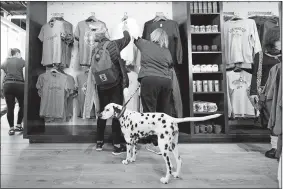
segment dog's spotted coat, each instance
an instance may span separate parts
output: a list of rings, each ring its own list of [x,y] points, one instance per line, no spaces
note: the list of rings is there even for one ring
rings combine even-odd
[[[126,159],[122,161],[123,164],[127,164],[136,160],[137,151],[136,150],[136,145],[139,139],[146,137],[150,135],[158,135],[158,145],[163,157],[166,164],[167,169],[166,176],[161,178],[160,181],[163,183],[168,183],[170,178],[171,173],[175,178],[178,178],[180,173],[182,161],[177,147],[178,141],[179,132],[178,127],[178,123],[182,122],[191,121],[203,121],[221,116],[218,114],[203,117],[189,118],[174,118],[166,114],[162,113],[141,113],[129,110],[125,110],[124,114],[118,119],[121,125],[121,129],[125,138],[127,145],[127,155]],[[114,117],[118,117],[122,110],[122,106],[112,103],[110,103],[105,107],[103,112],[100,114],[101,119],[108,119]],[[168,154],[172,151],[176,160],[177,164],[177,168],[176,172],[172,172],[172,164]]]

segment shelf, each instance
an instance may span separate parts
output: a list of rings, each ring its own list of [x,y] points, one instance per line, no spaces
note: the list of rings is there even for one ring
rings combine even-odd
[[[225,111],[217,111],[215,112],[194,112],[194,115],[204,115],[217,114],[222,114],[223,116],[224,112]]]
[[[226,134],[221,133],[219,134],[212,133],[204,134],[202,133],[196,134],[194,132],[193,137],[202,137],[206,138],[204,137],[211,138],[218,137],[216,138],[220,137],[218,138],[225,137],[226,137]]]
[[[220,15],[220,13],[191,13],[191,15]]]
[[[222,74],[224,72],[221,71],[217,71],[219,72],[193,72],[193,74]]]
[[[223,52],[221,51],[193,51],[192,54],[220,54]]]
[[[192,93],[197,95],[198,94],[224,94],[224,92],[222,91],[218,91],[220,92],[194,92]]]
[[[221,32],[193,32],[190,34],[197,35],[204,35],[207,34],[205,35],[214,34],[221,34]]]

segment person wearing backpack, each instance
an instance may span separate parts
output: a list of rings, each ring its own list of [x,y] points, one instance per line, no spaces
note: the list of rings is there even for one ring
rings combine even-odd
[[[120,58],[120,53],[129,43],[131,39],[130,35],[125,26],[123,29],[123,33],[124,37],[120,39],[110,41],[106,36],[107,31],[106,27],[102,25],[98,27],[96,26],[95,36],[95,40],[98,44],[94,49],[92,53],[91,67],[91,71],[94,77],[97,88],[99,101],[99,110],[102,111],[107,104],[112,103],[123,105],[123,98],[127,93],[129,84],[129,80],[127,75],[127,71],[125,66],[125,62]],[[119,121],[115,117],[112,121],[112,133],[114,148],[113,154],[118,155],[126,151],[125,145],[122,145],[120,140],[122,135]],[[98,117],[97,124],[97,139],[96,150],[101,151],[104,144],[104,133],[106,125],[106,120],[103,120]]]

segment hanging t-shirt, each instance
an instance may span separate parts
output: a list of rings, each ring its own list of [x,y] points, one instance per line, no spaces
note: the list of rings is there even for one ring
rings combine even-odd
[[[72,31],[69,29],[67,29],[71,26],[65,26],[67,25],[66,21],[62,20],[54,20],[56,21],[46,23],[46,24],[42,26],[41,30],[38,37],[43,43],[42,58],[42,65],[46,66],[55,63],[62,63],[63,51],[64,45],[62,41],[62,36],[72,35]]]
[[[153,20],[147,21],[144,25],[143,33],[142,38],[145,39],[150,40],[150,35],[155,29],[160,28],[164,29],[166,32],[168,36],[169,45],[168,48],[171,54],[173,61],[174,64],[182,64],[182,60],[183,54],[181,41],[179,29],[179,26],[177,22],[173,20],[168,20],[162,20],[155,22]]]
[[[224,37],[226,61],[227,64],[240,63],[250,64],[253,63],[253,59],[255,54],[261,51],[261,46],[258,34],[256,25],[254,20],[250,19],[243,19],[233,21],[235,20],[228,21],[224,23]]]
[[[138,90],[136,93],[136,91],[139,86],[138,78],[138,74],[136,72],[132,71],[128,73],[129,81],[128,93],[129,93],[126,99],[125,100],[126,102],[130,98],[132,94],[134,94],[132,98],[127,105],[126,108],[133,111],[140,111],[138,110],[139,106],[139,101]]]
[[[70,66],[71,58],[72,55],[71,54],[74,40],[73,33],[73,25],[70,23],[66,21],[65,21],[63,25],[65,33],[65,35],[60,37],[63,43],[62,56],[62,62],[64,66],[68,68]]]
[[[65,116],[65,99],[67,98],[69,86],[68,85],[67,79],[68,79],[67,75],[60,73],[53,73],[50,71],[46,71],[46,72],[40,75],[36,84],[36,88],[38,89],[39,96],[41,97],[40,110],[40,115],[41,117],[58,118],[64,118]]]
[[[135,39],[136,38],[141,37],[141,33],[140,28],[137,23],[135,19],[131,18],[128,18],[128,19],[118,24],[113,30],[111,36],[112,40],[120,39],[123,38],[123,26],[125,23],[126,22],[129,29],[128,31],[132,37],[133,35]],[[133,64],[133,63],[135,60],[136,55],[134,54],[137,52],[135,48],[136,48],[133,42],[133,37],[130,42],[121,52],[121,58],[125,60],[127,65]]]
[[[249,92],[251,81],[251,77],[253,76],[249,73],[244,71],[238,72],[230,71],[228,72],[227,73],[227,80],[228,100],[228,104],[229,110],[228,115],[230,118],[232,114],[236,117],[253,117],[257,115],[258,115],[249,98]]]
[[[79,60],[79,64],[82,65],[90,65],[91,59],[92,51],[95,45],[95,31],[92,31],[89,25],[94,23],[90,22],[88,22],[85,20],[82,21],[80,21],[77,26],[74,34],[75,40],[77,40],[79,44],[78,50]],[[99,22],[104,24],[106,28],[106,26],[105,23],[104,23],[100,21]]]
[[[88,72],[85,72],[78,74],[76,78],[76,84],[78,88],[77,105],[77,116],[79,117],[83,117],[84,106],[86,93],[87,88],[87,84]],[[95,113],[94,108],[91,110],[90,117],[95,117]]]

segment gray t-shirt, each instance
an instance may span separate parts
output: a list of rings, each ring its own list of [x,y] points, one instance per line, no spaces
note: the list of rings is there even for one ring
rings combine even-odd
[[[171,79],[171,71],[169,67],[173,65],[173,61],[169,49],[165,48],[161,48],[158,44],[153,43],[153,42],[142,39],[138,38],[140,39],[135,40],[134,42],[138,49],[140,50],[141,54],[141,66],[140,71],[138,76],[139,80],[144,77],[149,76],[156,76]]]
[[[41,117],[50,118],[64,118],[66,113],[65,110],[65,105],[66,99],[68,96],[68,89],[70,89],[67,75],[60,73],[51,73],[50,71],[46,71],[46,73],[40,75],[37,82],[36,87],[38,89],[38,93],[41,98],[40,111],[40,115]]]
[[[4,77],[4,82],[8,82],[7,79],[8,80],[15,79],[20,81],[24,81],[23,73],[23,69],[25,66],[25,61],[21,58],[11,57],[13,58],[7,58],[5,62],[1,65],[1,69],[3,69],[6,74],[5,79]],[[9,82],[13,82],[14,81],[9,81]]]

